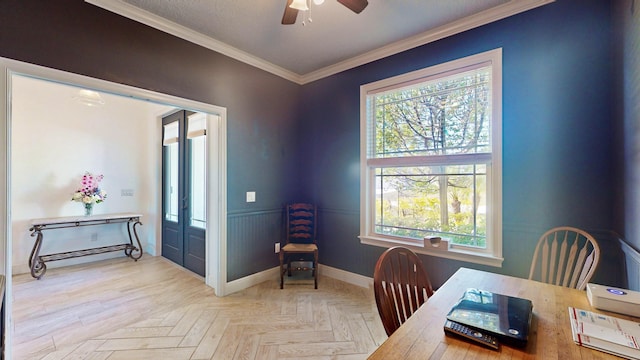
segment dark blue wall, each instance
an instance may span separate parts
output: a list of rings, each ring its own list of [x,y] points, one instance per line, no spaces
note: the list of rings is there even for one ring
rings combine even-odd
[[[323,223],[321,263],[371,277],[375,261],[383,249],[360,244],[357,237],[359,230],[359,85],[496,48],[503,48],[503,268],[488,268],[493,271],[526,277],[537,238],[550,227],[562,225],[576,226],[592,231],[608,250],[595,278],[610,284],[620,284],[622,272],[616,243],[609,232],[612,228],[612,102],[613,72],[611,4],[607,1],[560,0],[551,4],[317,81],[303,87],[304,114],[301,118],[305,127],[307,168],[311,175],[307,191],[321,207]],[[460,266],[488,269],[456,261],[424,257],[436,287]]]

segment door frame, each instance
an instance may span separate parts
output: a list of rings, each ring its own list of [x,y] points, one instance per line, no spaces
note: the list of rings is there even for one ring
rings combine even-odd
[[[206,267],[205,284],[214,288],[216,296],[226,296],[227,278],[227,263],[226,259],[227,245],[227,205],[227,123],[226,108],[214,105],[90,77],[0,57],[0,149],[0,169],[5,169],[5,175],[0,177],[0,259],[4,259],[4,270],[0,270],[5,276],[5,310],[4,323],[6,342],[5,355],[11,356],[11,330],[13,326],[11,311],[13,261],[12,263],[11,198],[11,80],[13,75],[26,76],[73,86],[86,88],[151,102],[207,113],[208,141],[208,153],[215,156],[208,156],[207,167],[208,180],[207,197]],[[159,208],[157,213],[160,217],[163,212]],[[156,239],[156,249],[161,240]],[[159,229],[154,229],[157,235]]]

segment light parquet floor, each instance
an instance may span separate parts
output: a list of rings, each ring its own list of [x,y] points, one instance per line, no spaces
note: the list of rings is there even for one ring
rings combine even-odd
[[[205,285],[203,279],[161,257],[145,256],[137,262],[122,258],[49,270],[39,282],[28,274],[13,276],[13,358],[17,360],[126,359],[343,359],[364,359],[385,340],[386,336],[376,309],[372,291],[326,277],[320,277],[317,291],[310,284],[285,284],[285,289],[279,290],[279,278],[221,298],[215,296],[213,290]]]

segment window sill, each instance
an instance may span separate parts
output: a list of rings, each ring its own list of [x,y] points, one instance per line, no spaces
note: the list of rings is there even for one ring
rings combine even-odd
[[[367,236],[359,236],[361,244],[376,246],[385,248],[389,248],[393,246],[403,246],[408,248],[417,253],[438,257],[478,264],[496,267],[501,267],[504,259],[491,254],[481,253],[455,248],[451,248],[446,249],[438,247],[433,247],[429,244],[425,245],[424,243],[416,241]]]

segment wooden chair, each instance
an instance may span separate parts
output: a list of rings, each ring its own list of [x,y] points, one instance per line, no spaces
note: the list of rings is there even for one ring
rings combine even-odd
[[[529,274],[529,279],[562,286],[584,290],[596,270],[599,261],[600,249],[594,237],[585,231],[572,227],[563,226],[550,229],[541,236],[535,250]]]
[[[318,249],[316,236],[317,232],[317,208],[315,205],[303,203],[294,203],[286,206],[286,212],[285,245],[281,248],[279,253],[280,269],[280,288],[283,289],[285,271],[289,277],[292,275],[292,271],[311,271],[314,279],[314,288],[317,289],[318,271]],[[301,263],[311,263],[311,267],[305,266],[300,266]],[[299,263],[292,267],[292,263]]]
[[[374,293],[379,314],[388,337],[417,310],[433,293],[433,289],[422,263],[416,254],[407,248],[399,247],[392,247],[385,251],[377,261],[374,273]]]

